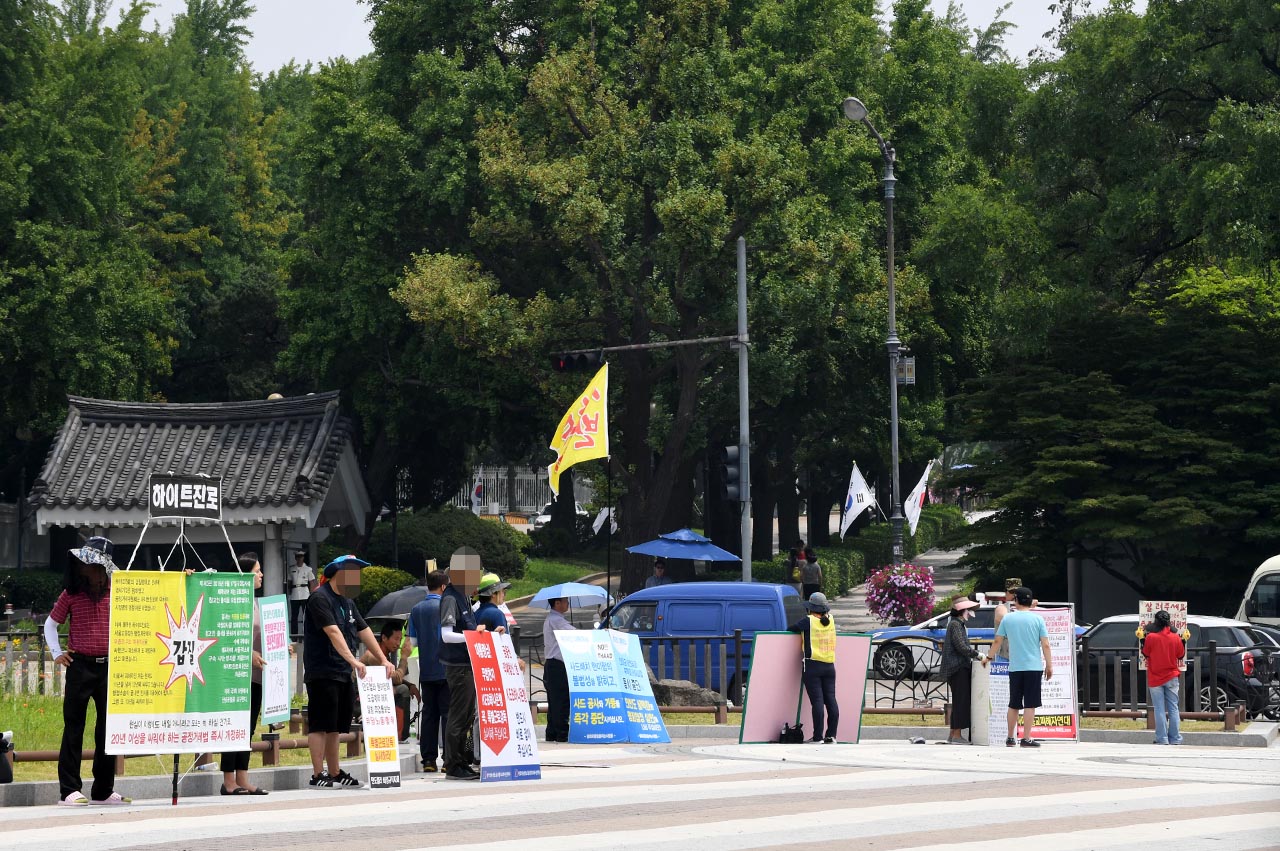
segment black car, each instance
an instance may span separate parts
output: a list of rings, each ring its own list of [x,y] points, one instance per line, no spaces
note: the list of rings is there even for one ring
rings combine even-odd
[[[1264,713],[1270,704],[1274,661],[1271,657],[1269,639],[1250,623],[1217,617],[1189,616],[1187,626],[1191,636],[1187,644],[1188,675],[1184,678],[1183,710],[1213,711],[1243,700],[1251,716]],[[1083,703],[1087,693],[1089,706],[1129,704],[1146,705],[1147,690],[1145,670],[1132,672],[1129,667],[1138,665],[1139,648],[1137,636],[1138,615],[1106,617],[1083,635],[1089,649],[1088,660],[1082,660],[1079,675]],[[1216,641],[1216,683],[1210,683],[1209,644]],[[1188,693],[1199,682],[1199,697]],[[1116,694],[1117,678],[1120,692]]]

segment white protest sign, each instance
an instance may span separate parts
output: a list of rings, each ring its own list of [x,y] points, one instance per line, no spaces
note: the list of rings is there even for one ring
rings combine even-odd
[[[369,781],[370,788],[398,788],[400,784],[400,764],[398,748],[398,734],[394,701],[394,688],[386,673],[386,669],[379,665],[368,665],[364,677],[357,678],[363,725],[366,740]]]
[[[263,597],[259,602],[260,624],[262,655],[266,665],[262,672],[262,721],[268,724],[288,723],[291,714],[290,697],[290,668],[288,625],[288,601],[284,594]]]
[[[1157,612],[1166,611],[1170,616],[1170,627],[1173,632],[1180,633],[1186,628],[1188,605],[1186,601],[1156,601],[1140,600],[1138,604],[1138,622],[1143,629],[1150,632]],[[1147,659],[1140,651],[1138,657],[1139,670],[1147,670]],[[1185,659],[1179,661],[1179,670],[1186,670]]]
[[[508,635],[482,631],[467,631],[465,635],[471,660],[476,692],[481,764],[480,775],[481,782],[541,779],[541,769],[532,716],[529,707],[528,692],[517,654]]]

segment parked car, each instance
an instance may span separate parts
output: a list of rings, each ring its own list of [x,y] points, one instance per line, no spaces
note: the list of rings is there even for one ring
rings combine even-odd
[[[531,525],[533,530],[541,529],[551,521],[551,516],[554,504],[550,502],[543,506],[539,513],[534,518]],[[579,503],[575,502],[575,513],[580,517],[586,517],[588,513],[584,507]]]
[[[1190,639],[1187,645],[1187,660],[1200,666],[1202,681],[1199,706],[1208,710],[1224,708],[1239,700],[1244,701],[1250,715],[1265,712],[1270,702],[1273,665],[1268,648],[1271,641],[1258,629],[1247,622],[1218,617],[1189,615],[1187,621]],[[1136,664],[1139,647],[1136,632],[1139,617],[1135,614],[1106,617],[1085,634],[1090,649],[1089,660],[1082,661],[1081,684],[1088,675],[1092,698],[1110,702],[1125,703],[1137,698],[1136,703],[1146,703],[1146,671],[1137,673],[1137,695],[1131,694],[1132,676],[1126,672],[1122,673],[1118,701],[1115,692],[1115,676],[1109,671],[1099,671],[1109,658],[1123,667]],[[1217,683],[1208,682],[1208,647],[1210,640],[1216,642],[1217,664]],[[1188,707],[1194,705],[1190,695],[1183,695],[1183,703]],[[1100,680],[1102,693],[1097,693]]]
[[[719,683],[719,642],[678,641],[683,636],[730,636],[740,628],[744,639],[754,639],[757,632],[785,630],[788,625],[803,618],[805,611],[800,596],[792,586],[762,583],[720,582],[689,582],[664,585],[635,592],[621,601],[610,615],[610,627],[637,635],[647,647],[646,654],[650,669],[660,678],[688,679],[710,686]],[[751,643],[743,646],[741,671],[737,671],[733,643],[726,642],[726,680],[730,696],[736,697],[750,665]],[[658,642],[650,639],[675,639],[665,644],[662,671],[658,666]],[[709,677],[705,669],[703,647],[709,645],[711,658]],[[680,664],[676,669],[674,647],[680,645]]]
[[[913,675],[926,676],[937,670],[950,614],[945,612],[915,626],[905,627],[891,627],[873,632],[872,637],[875,648],[872,659],[873,670],[880,678],[897,680]],[[969,641],[978,644],[990,644],[995,635],[994,614],[998,604],[980,597],[982,601],[967,625]],[[1076,626],[1077,638],[1085,632],[1086,626]],[[1045,607],[1053,607],[1060,604],[1044,603]]]
[[[1280,556],[1274,556],[1264,561],[1255,571],[1247,588],[1236,616],[1238,620],[1280,628]]]

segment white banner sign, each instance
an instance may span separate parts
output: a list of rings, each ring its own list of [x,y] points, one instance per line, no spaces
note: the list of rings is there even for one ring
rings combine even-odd
[[[481,782],[499,781],[536,780],[541,778],[540,761],[526,683],[509,635],[489,632],[467,631],[465,635],[471,660],[476,692],[481,764],[480,775]]]
[[[262,670],[262,719],[264,723],[275,724],[288,723],[291,714],[290,697],[290,666],[288,626],[288,601],[284,594],[261,598],[259,605],[262,655],[267,666]]]
[[[1170,627],[1173,632],[1180,633],[1186,628],[1188,605],[1186,601],[1154,601],[1140,600],[1138,604],[1138,622],[1148,632],[1152,630],[1152,625],[1155,619],[1155,614],[1160,611],[1166,611],[1170,616]],[[1140,651],[1138,657],[1139,670],[1147,670],[1147,659]],[[1179,664],[1179,670],[1186,670],[1185,657]]]
[[[368,665],[364,677],[357,678],[367,752],[369,783],[370,788],[399,788],[401,779],[398,746],[398,734],[394,701],[394,688],[387,676],[385,668],[379,665]]]
[[[1030,734],[1023,729],[1020,714],[1015,736],[1049,740],[1078,741],[1079,722],[1077,698],[1074,610],[1073,605],[1059,608],[1038,608],[1031,611],[1044,620],[1047,628],[1053,666],[1053,677],[1041,683],[1042,705],[1035,710],[1035,723]],[[988,745],[1002,747],[1007,735],[1007,716],[1009,697],[1008,662],[992,660],[990,664],[989,695],[991,712],[988,721]]]

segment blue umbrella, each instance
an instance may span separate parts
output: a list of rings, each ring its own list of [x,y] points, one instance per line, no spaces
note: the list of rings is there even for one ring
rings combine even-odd
[[[711,543],[709,539],[686,528],[664,534],[654,540],[628,548],[628,552],[656,557],[710,561],[740,561],[739,557]]]
[[[607,603],[607,593],[603,587],[575,582],[568,582],[542,588],[527,605],[531,607],[549,609],[551,599],[568,598],[571,607],[584,607],[601,605]]]

